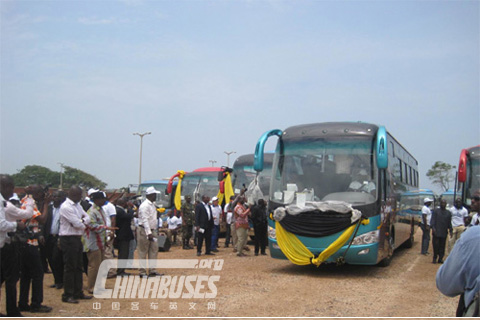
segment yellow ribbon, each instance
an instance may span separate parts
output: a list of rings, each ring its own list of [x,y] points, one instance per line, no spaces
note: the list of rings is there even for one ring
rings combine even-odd
[[[275,226],[276,230],[277,242],[280,248],[287,258],[293,263],[299,265],[306,265],[313,264],[318,267],[341,248],[348,240],[352,235],[357,225],[357,223],[349,227],[332,243],[321,253],[315,259],[315,255],[298,239],[296,235],[285,230],[277,220]],[[361,224],[368,224],[370,220],[364,219]]]
[[[178,170],[177,173],[179,174],[178,178],[178,182],[175,194],[174,201],[175,206],[177,210],[180,210],[181,208],[181,186],[182,180],[185,174],[185,171],[181,170]]]
[[[224,183],[224,193],[221,193],[221,191],[218,192],[217,197],[219,200],[219,204],[223,203],[224,198],[226,203],[229,201],[230,197],[234,195],[233,186],[232,187],[231,177],[229,172],[226,172],[225,174],[225,178],[223,179]]]

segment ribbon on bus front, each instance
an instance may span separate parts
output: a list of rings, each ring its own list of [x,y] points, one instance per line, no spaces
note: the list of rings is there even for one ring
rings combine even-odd
[[[219,193],[218,191],[217,197],[219,200],[219,204],[222,204],[224,199],[226,204],[230,201],[230,197],[235,195],[234,194],[233,188],[231,180],[230,172],[226,171],[225,173],[224,171],[224,179],[220,182],[223,183],[223,188],[219,188]]]
[[[181,210],[181,186],[182,180],[185,174],[185,171],[181,170],[178,170],[177,173],[178,178],[177,191],[175,192],[174,203],[177,210]]]
[[[300,241],[296,235],[287,231],[281,226],[280,222],[276,221],[275,223],[277,242],[281,250],[292,263],[299,265],[306,265],[313,264],[318,267],[341,248],[353,234],[357,225],[357,223],[350,226],[332,243],[321,253],[317,257]],[[370,223],[368,219],[359,220],[359,223],[366,224]]]

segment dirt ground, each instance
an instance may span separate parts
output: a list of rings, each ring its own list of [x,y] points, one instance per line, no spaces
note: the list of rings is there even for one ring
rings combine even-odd
[[[231,248],[221,248],[213,259],[223,259],[222,270],[204,269],[166,269],[158,271],[170,276],[194,275],[218,276],[214,286],[217,290],[217,295],[212,298],[158,298],[136,299],[102,299],[82,300],[78,305],[61,303],[61,290],[49,288],[53,281],[52,274],[45,274],[44,304],[54,308],[51,314],[32,314],[24,311],[24,316],[81,317],[336,317],[454,317],[458,298],[449,298],[442,295],[435,287],[435,274],[440,265],[431,263],[431,256],[420,255],[421,230],[417,230],[414,248],[397,250],[390,266],[385,268],[374,266],[322,266],[318,268],[311,266],[295,266],[287,260],[278,260],[265,256],[253,256],[253,250],[247,253],[249,257],[237,257]],[[195,250],[182,250],[180,246],[173,246],[169,252],[159,252],[158,259],[196,259]],[[5,314],[4,290],[3,291],[0,311]],[[107,282],[107,288],[113,288],[116,280],[111,278]],[[202,255],[199,260],[208,258]],[[220,239],[222,245],[224,240]]]

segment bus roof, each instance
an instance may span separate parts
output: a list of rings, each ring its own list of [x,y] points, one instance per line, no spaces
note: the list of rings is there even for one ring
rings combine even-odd
[[[362,122],[327,122],[323,123],[315,123],[293,126],[288,128],[283,131],[282,140],[295,140],[303,138],[315,138],[331,136],[357,136],[374,137],[379,129],[378,125]],[[413,156],[398,140],[389,133],[389,135],[415,162],[418,166],[418,162]]]
[[[430,189],[416,189],[418,190],[413,190],[402,193],[402,196],[421,195],[430,195],[434,196],[434,194],[432,190]]]
[[[472,158],[480,158],[480,145],[476,145],[478,146],[469,147],[471,148],[466,148],[467,152],[468,150],[468,155]]]
[[[454,189],[449,189],[445,191],[440,195],[444,196],[442,195],[454,195],[455,193]],[[459,191],[457,191],[456,194],[459,195],[462,193]]]
[[[162,179],[158,180],[147,180],[142,182],[141,185],[148,184],[166,184],[168,183],[168,179]]]
[[[203,168],[199,168],[193,171],[194,172],[218,172],[224,170],[220,167],[205,167]],[[193,172],[189,172],[190,174]]]
[[[240,156],[239,156],[235,161],[233,166],[252,165],[253,165],[254,158],[254,154],[248,154]],[[264,161],[267,163],[273,163],[274,153],[272,152],[266,152],[264,155]]]

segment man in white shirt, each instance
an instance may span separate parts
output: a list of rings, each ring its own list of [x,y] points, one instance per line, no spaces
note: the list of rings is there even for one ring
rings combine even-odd
[[[111,202],[107,200],[107,202],[102,207],[106,217],[106,223],[107,227],[116,227],[116,210],[115,206]],[[106,230],[106,237],[107,237],[104,250],[104,260],[110,259],[114,259],[113,249],[113,245],[115,234],[115,232],[111,230]],[[108,273],[107,278],[111,278],[116,277],[117,273],[115,269],[110,269]],[[104,191],[105,199],[107,197]]]
[[[157,258],[158,248],[158,244],[157,209],[154,203],[156,197],[160,192],[153,187],[146,188],[146,200],[143,201],[138,210],[138,219],[139,225],[137,229],[137,241],[138,255],[139,259],[146,260],[148,255],[148,260],[154,260]],[[142,264],[140,270],[140,275],[143,276],[149,275],[154,276],[159,274],[153,269],[148,270],[146,265]]]
[[[59,230],[60,246],[63,253],[64,263],[64,292],[62,296],[62,301],[68,303],[79,303],[78,299],[90,299],[93,297],[83,294],[83,245],[81,241],[82,236],[86,227],[91,222],[89,217],[80,204],[82,197],[82,189],[77,186],[72,186],[69,190],[67,199],[62,204],[60,208],[60,226]]]
[[[450,209],[452,216],[451,221],[453,230],[451,238],[449,240],[448,247],[450,253],[453,247],[465,229],[465,219],[469,216],[467,209],[463,207],[461,198],[456,198],[454,205]]]
[[[232,239],[232,245],[234,249],[234,253],[236,250],[236,245],[237,239],[235,225],[235,218],[233,213],[234,207],[233,203],[235,199],[235,195],[230,197],[230,201],[227,205],[226,203],[224,210],[226,213],[227,226],[227,230],[225,242],[225,247],[228,247],[230,242],[230,236]]]
[[[177,216],[175,216],[173,209],[170,214],[171,215],[167,220],[167,227],[168,225],[167,234],[168,238],[170,241],[172,245],[176,244],[178,227],[179,228],[178,224],[178,220],[179,220]],[[181,221],[180,224],[181,226]]]
[[[432,213],[429,207],[430,207],[434,200],[427,197],[424,200],[424,205],[422,208],[422,220],[421,225],[420,225],[423,232],[422,240],[421,253],[423,255],[427,255],[429,254],[428,249],[430,241],[430,222]]]
[[[19,257],[20,243],[11,241],[13,240],[7,235],[16,231],[20,231],[25,229],[25,225],[22,221],[16,222],[16,220],[32,218],[33,212],[34,202],[32,198],[24,211],[5,200],[12,197],[14,189],[14,182],[11,176],[2,174],[0,177],[0,228],[1,268],[1,283],[5,282],[6,302],[6,311],[8,317],[18,317],[22,316],[17,304],[17,285],[19,278]]]
[[[220,220],[222,212],[222,210],[221,206],[219,206],[218,202],[219,202],[217,197],[213,197],[212,200],[212,207],[211,205],[212,214],[214,225],[212,230],[211,251],[214,252],[218,252],[218,241],[220,230]]]

